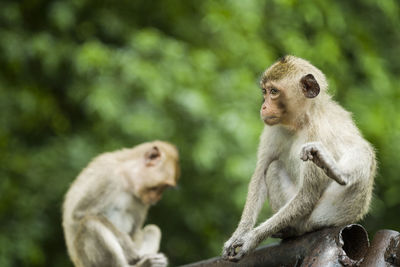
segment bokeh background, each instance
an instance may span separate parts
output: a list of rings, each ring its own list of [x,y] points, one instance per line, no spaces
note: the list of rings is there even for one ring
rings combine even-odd
[[[239,220],[247,191],[247,184],[255,166],[257,144],[263,125],[259,117],[261,97],[257,81],[265,68],[283,55],[290,54],[306,58],[326,73],[334,99],[354,114],[355,121],[365,136],[376,148],[380,165],[371,212],[362,223],[372,236],[378,229],[386,228],[400,230],[400,4],[395,0],[323,0],[311,1],[287,0],[221,0],[185,1],[171,0],[153,1],[25,0],[21,1],[1,0],[0,8],[0,266],[72,266],[67,256],[61,225],[61,206],[64,194],[81,169],[97,154],[155,139],[166,140],[176,144],[180,150],[182,174],[179,188],[166,194],[161,202],[150,210],[148,222],[158,224],[163,230],[162,251],[168,255],[172,266],[200,260],[220,254],[223,242],[230,236]],[[260,219],[266,219],[270,214],[267,204]]]

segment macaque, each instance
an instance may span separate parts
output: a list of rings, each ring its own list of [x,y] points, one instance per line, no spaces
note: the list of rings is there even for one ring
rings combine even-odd
[[[178,159],[178,152],[174,146],[166,142],[154,141],[130,148],[102,154],[94,159],[79,175],[70,188],[66,195],[63,207],[63,225],[66,242],[70,258],[76,267],[102,266],[106,267],[149,266],[162,267],[168,265],[168,260],[163,254],[158,252],[161,238],[161,230],[155,225],[143,226],[149,207],[160,200],[165,189],[176,186],[179,172]]]
[[[263,98],[260,114],[265,126],[260,138],[256,168],[250,182],[246,202],[239,225],[231,237],[224,245],[222,258],[236,262],[253,250],[265,239],[270,236],[282,238],[296,236],[325,227],[346,225],[358,221],[367,213],[371,199],[376,168],[375,152],[371,145],[363,138],[352,120],[351,115],[335,102],[327,92],[327,82],[323,73],[307,61],[293,56],[286,56],[269,67],[262,76],[261,87]],[[267,198],[274,214],[264,222],[254,227],[262,206]]]

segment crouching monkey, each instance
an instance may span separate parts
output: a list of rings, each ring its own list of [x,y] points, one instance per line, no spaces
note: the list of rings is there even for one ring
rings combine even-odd
[[[260,138],[257,165],[250,182],[246,202],[239,225],[229,240],[224,244],[223,257],[228,260],[237,261],[254,249],[258,244],[268,237],[274,236],[283,238],[300,235],[323,227],[344,225],[358,221],[367,213],[371,199],[376,166],[375,153],[372,147],[361,135],[348,112],[332,100],[327,91],[327,82],[323,73],[307,61],[293,56],[286,56],[266,70],[261,81],[263,100],[260,113],[265,126]],[[274,215],[254,228],[259,213],[267,197]]]
[[[75,266],[79,267],[102,266],[106,267],[145,266],[167,266],[168,260],[163,254],[158,252],[161,238],[161,230],[155,225],[143,226],[149,207],[159,201],[165,189],[176,185],[179,171],[178,162],[178,152],[174,146],[166,142],[154,141],[131,148],[103,154],[95,158],[79,175],[70,188],[66,195],[63,207],[63,226],[68,252]]]

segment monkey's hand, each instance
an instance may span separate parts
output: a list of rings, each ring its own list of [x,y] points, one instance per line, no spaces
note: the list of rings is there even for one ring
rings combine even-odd
[[[225,260],[228,260],[229,258],[231,248],[238,238],[234,234],[229,240],[224,243],[222,254],[222,258]]]
[[[303,161],[311,160],[312,162],[324,171],[327,176],[333,179],[337,182],[342,185],[347,185],[347,180],[344,174],[338,169],[335,161],[331,155],[327,152],[322,143],[318,142],[311,142],[303,145],[301,150],[300,157]]]
[[[226,260],[237,262],[245,256],[255,248],[257,247],[258,243],[256,236],[253,231],[250,231],[243,236],[231,241],[231,239],[226,242],[224,246],[223,257]]]
[[[150,254],[144,255],[142,259],[135,265],[133,266],[138,267],[166,267],[168,264],[168,260],[164,254],[160,253],[155,253],[157,254]]]
[[[230,249],[235,242],[239,239],[239,237],[245,234],[245,231],[244,231],[237,229],[235,231],[229,239],[224,244],[222,253],[222,257],[224,260],[228,260],[228,257]]]

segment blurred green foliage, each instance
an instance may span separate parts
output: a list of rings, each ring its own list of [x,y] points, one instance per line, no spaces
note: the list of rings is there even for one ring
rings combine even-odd
[[[42,0],[0,1],[0,233],[0,266],[71,266],[66,253],[61,225],[61,204],[67,188],[82,168],[97,154],[155,139],[168,140],[180,148],[182,173],[179,190],[167,192],[162,201],[150,211],[149,222],[159,224],[163,231],[162,250],[169,256],[172,266],[219,255],[223,243],[231,234],[238,222],[245,199],[248,181],[255,166],[258,138],[263,126],[258,114],[261,100],[258,79],[263,70],[280,56],[290,54],[306,58],[325,72],[336,100],[353,113],[356,121],[365,136],[377,149],[380,165],[372,211],[363,223],[371,233],[383,228],[399,230],[400,210],[400,101],[400,3],[394,0],[373,1],[321,0],[313,1],[279,0],[130,1]],[[263,218],[270,214],[266,207]]]

